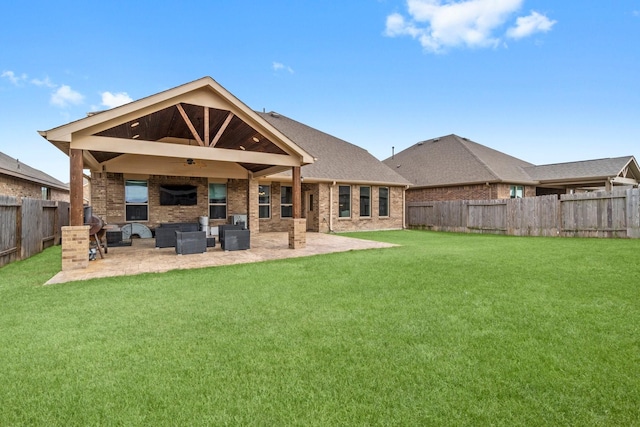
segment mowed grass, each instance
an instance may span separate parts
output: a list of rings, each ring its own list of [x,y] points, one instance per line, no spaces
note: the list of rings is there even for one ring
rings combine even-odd
[[[41,285],[60,269],[60,248],[52,248],[35,257],[0,268],[0,425],[569,425],[640,425],[640,240],[526,238],[406,231],[359,233],[353,236],[401,244],[394,248],[343,253],[263,263],[105,279],[50,286]]]

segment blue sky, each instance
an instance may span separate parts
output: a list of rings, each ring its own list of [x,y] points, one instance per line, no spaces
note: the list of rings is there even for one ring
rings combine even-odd
[[[209,75],[254,110],[273,110],[362,147],[381,160],[421,140],[454,133],[535,164],[543,164],[628,155],[640,156],[640,0],[566,2],[535,0],[479,0],[457,1],[428,0],[280,1],[243,1],[214,2],[206,1],[113,1],[96,3],[61,1],[8,2],[0,15],[0,151],[68,182],[68,158],[36,133],[130,100],[134,100]]]

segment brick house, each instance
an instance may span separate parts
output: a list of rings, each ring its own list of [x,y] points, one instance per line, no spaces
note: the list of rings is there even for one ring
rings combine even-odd
[[[480,200],[514,198],[601,190],[609,190],[614,186],[637,186],[640,179],[640,170],[637,162],[633,156],[543,165],[532,164],[456,135],[450,135],[419,142],[385,160],[384,163],[396,171],[410,182],[412,186],[406,191],[406,202],[457,200]]]
[[[262,231],[291,231],[294,222],[295,233],[401,228],[404,220],[404,191],[408,184],[406,180],[362,149],[277,114],[259,113],[250,109],[209,76],[113,109],[93,114],[80,120],[39,133],[71,158],[71,228],[82,225],[82,169],[91,170],[91,205],[94,213],[110,224],[140,223],[151,229],[164,222],[197,222],[200,216],[208,216],[210,227],[226,223],[231,215],[243,215],[252,234]]]
[[[0,153],[0,195],[50,200],[57,201],[69,201],[69,186],[64,183],[41,171],[31,167],[1,152]]]

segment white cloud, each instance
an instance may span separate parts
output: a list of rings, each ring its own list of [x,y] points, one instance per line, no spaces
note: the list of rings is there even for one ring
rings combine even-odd
[[[295,73],[294,72],[294,70],[290,67],[283,64],[279,62],[273,62],[272,65],[274,71],[286,70],[287,71],[291,74]]]
[[[35,78],[31,80],[31,83],[37,86],[42,87],[55,88],[56,86],[55,84],[51,82],[48,76],[42,80]]]
[[[113,94],[107,91],[101,94],[102,100],[101,105],[105,106],[109,108],[113,108],[132,102],[133,100],[126,92],[122,92]]]
[[[0,77],[5,78],[7,78],[12,84],[17,85],[18,85],[23,81],[27,79],[27,75],[26,74],[16,75],[13,71],[7,70],[8,71],[3,71],[0,75]]]
[[[516,21],[516,26],[510,28],[507,32],[507,36],[516,39],[527,37],[538,32],[548,32],[557,21],[551,20],[545,16],[538,13],[539,12],[532,11],[530,15],[525,17],[518,17]]]
[[[70,88],[70,86],[66,85],[62,85],[53,93],[50,100],[51,104],[61,107],[65,107],[70,104],[74,104],[75,105],[83,103],[84,96]]]
[[[462,46],[475,48],[486,47],[497,47],[501,41],[501,36],[496,34],[522,6],[524,0],[407,0],[408,19],[398,13],[388,15],[386,22],[385,35],[390,37],[409,36],[419,41],[425,50],[431,52],[443,52],[449,48]],[[538,31],[548,31],[555,22],[536,12],[532,12],[530,16],[518,19],[513,30],[515,34],[523,34],[519,38],[524,37]]]

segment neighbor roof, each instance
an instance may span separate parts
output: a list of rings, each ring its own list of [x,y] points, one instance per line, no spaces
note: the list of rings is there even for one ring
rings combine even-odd
[[[69,191],[69,186],[53,177],[37,169],[31,167],[24,163],[5,154],[0,151],[0,174],[8,175],[17,178],[60,190]]]
[[[572,162],[533,166],[524,169],[532,178],[541,182],[554,181],[572,179],[578,180],[579,179],[589,180],[594,179],[602,179],[621,175],[625,168],[630,167],[633,176],[640,177],[638,166],[633,156],[623,156],[625,157],[609,158]]]
[[[522,184],[530,184],[534,181],[523,169],[532,166],[532,164],[451,133],[451,135],[419,142],[387,159],[383,162],[406,178],[414,186],[434,187],[439,186],[500,182],[506,182]]]
[[[275,112],[258,114],[303,149],[314,157],[315,163],[302,166],[301,173],[303,178],[319,181],[335,181],[392,185],[409,185],[408,181],[395,171],[384,164],[364,149]]]

